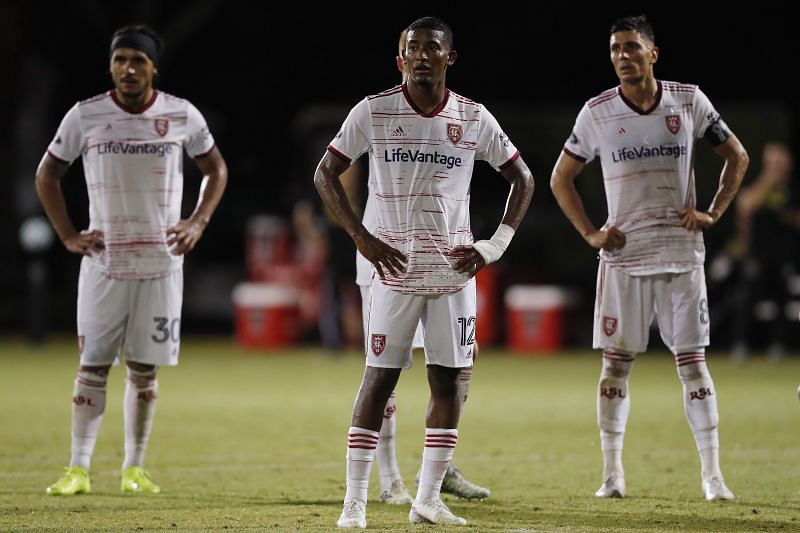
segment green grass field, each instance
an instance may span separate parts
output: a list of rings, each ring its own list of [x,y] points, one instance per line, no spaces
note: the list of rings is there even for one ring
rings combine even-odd
[[[70,396],[78,358],[72,342],[53,342],[40,349],[11,341],[0,342],[0,530],[206,531],[239,530],[273,531],[334,530],[344,492],[346,430],[364,359],[353,351],[337,358],[312,348],[270,353],[240,351],[230,340],[185,339],[179,367],[160,370],[161,398],[146,463],[163,492],[156,496],[132,496],[119,493],[119,472],[123,453],[122,404],[123,368],[112,369],[106,414],[92,466],[92,495],[50,497],[43,490],[59,476],[68,459]],[[739,496],[735,502],[705,502],[700,495],[699,462],[683,412],[680,386],[671,357],[662,351],[640,356],[631,379],[632,410],[624,455],[629,498],[603,501],[592,496],[600,483],[601,463],[594,400],[600,361],[595,352],[567,353],[554,357],[515,357],[502,351],[482,350],[461,424],[455,463],[472,479],[494,490],[486,501],[468,502],[444,498],[454,511],[469,520],[467,531],[800,531],[800,410],[796,390],[800,376],[800,357],[774,365],[759,357],[740,365],[731,364],[724,353],[710,352],[710,368],[715,379],[721,415],[722,464],[728,486]],[[402,376],[398,388],[398,451],[401,470],[412,488],[422,449],[427,388],[422,358]],[[368,529],[424,531],[432,526],[413,526],[407,522],[408,509],[377,504],[378,475],[374,467],[368,510]]]

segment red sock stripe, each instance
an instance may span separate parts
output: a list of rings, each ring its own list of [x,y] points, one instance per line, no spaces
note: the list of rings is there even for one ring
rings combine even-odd
[[[377,435],[373,435],[360,433],[350,433],[348,436],[348,448],[372,449],[376,449],[379,437]]]
[[[459,375],[459,381],[465,382],[471,380],[472,376],[472,371],[470,370],[462,370]]]
[[[425,448],[455,448],[457,442],[458,436],[449,434],[427,434],[425,437]]]
[[[102,389],[106,389],[106,382],[100,381],[93,381],[78,377],[78,382],[83,385],[94,388]]]
[[[608,351],[603,351],[603,357],[607,359],[619,361],[630,362],[634,361],[634,357],[630,355],[626,354]]]
[[[705,362],[705,352],[687,352],[685,353],[677,354],[675,357],[677,368],[688,364]]]

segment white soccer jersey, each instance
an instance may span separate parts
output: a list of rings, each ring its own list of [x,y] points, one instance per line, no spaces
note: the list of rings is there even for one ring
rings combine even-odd
[[[429,114],[423,114],[411,101],[404,85],[364,99],[354,107],[327,149],[351,162],[369,151],[369,174],[374,181],[373,198],[377,225],[374,234],[381,240],[403,252],[408,259],[406,272],[396,277],[387,273],[384,284],[397,291],[412,294],[426,293],[437,294],[454,292],[465,286],[470,277],[453,270],[452,248],[473,243],[469,214],[470,184],[475,160],[485,160],[498,171],[513,163],[519,153],[491,114],[481,105],[448,90],[440,106]]]
[[[587,101],[578,115],[574,129],[564,147],[564,152],[585,163],[600,156],[609,217],[604,227],[617,226],[626,236],[626,246],[613,251],[601,250],[601,256],[608,265],[619,267],[633,276],[669,272],[687,272],[704,262],[705,251],[701,232],[691,232],[680,226],[679,209],[696,206],[695,184],[692,163],[694,143],[719,116],[709,100],[697,86],[659,80],[656,105],[647,110],[641,110],[624,97],[619,87],[608,90]]]
[[[89,228],[103,230],[105,239],[105,251],[92,253],[91,260],[110,277],[120,279],[148,279],[162,277],[180,268],[183,260],[182,256],[170,254],[167,244],[166,230],[180,220],[183,186],[183,148],[192,158],[206,154],[214,148],[214,140],[201,113],[189,101],[155,90],[152,98],[142,111],[133,112],[117,99],[114,90],[75,104],[65,116],[48,150],[51,156],[70,164],[81,154],[88,193],[90,216]]]

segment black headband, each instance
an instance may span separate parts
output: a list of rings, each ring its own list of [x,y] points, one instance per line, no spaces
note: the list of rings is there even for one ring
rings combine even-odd
[[[129,32],[115,36],[112,40],[109,52],[110,56],[118,48],[124,47],[136,49],[146,54],[157,67],[158,59],[158,46],[155,39],[146,34],[139,32]]]

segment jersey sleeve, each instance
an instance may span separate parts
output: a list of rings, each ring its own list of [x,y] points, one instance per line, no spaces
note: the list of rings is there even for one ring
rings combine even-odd
[[[596,157],[597,153],[596,143],[594,142],[593,127],[593,123],[590,110],[588,105],[584,105],[577,117],[573,129],[565,143],[563,150],[569,155],[582,162],[587,163],[591,161]]]
[[[695,129],[693,133],[695,138],[699,138],[704,135],[709,125],[719,120],[720,116],[706,95],[697,87],[694,94],[694,100],[692,108]]]
[[[478,133],[476,159],[483,160],[487,162],[498,171],[510,165],[519,155],[519,151],[510,140],[508,136],[504,133],[496,119],[486,108],[482,106],[481,111],[480,129]]]
[[[85,143],[81,125],[81,119],[79,105],[76,103],[67,113],[60,124],[55,136],[49,145],[47,150],[50,155],[62,161],[70,164],[82,154]]]
[[[195,158],[206,154],[214,148],[215,142],[205,119],[198,109],[189,102],[187,105],[187,121],[186,138],[184,144],[184,148],[187,154],[193,158]]]
[[[348,115],[339,131],[328,146],[328,150],[345,159],[350,161],[351,163],[358,159],[361,155],[369,150],[370,144],[369,136],[365,133],[369,130],[370,120],[369,101],[365,98],[354,107]]]

